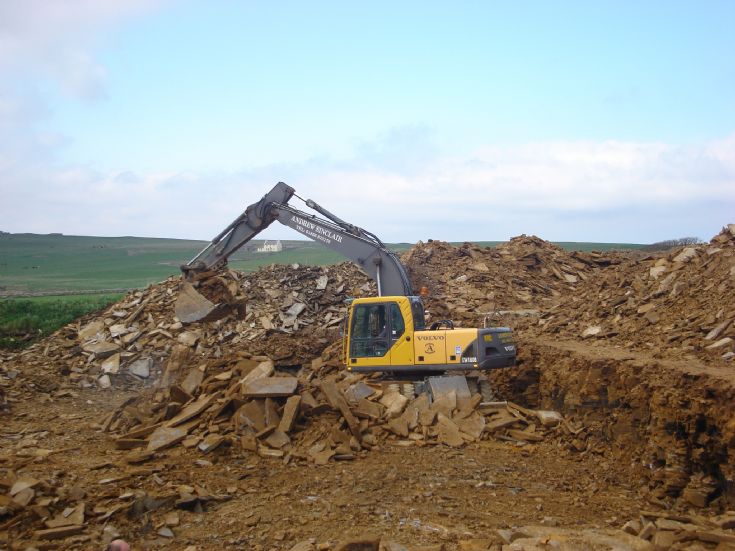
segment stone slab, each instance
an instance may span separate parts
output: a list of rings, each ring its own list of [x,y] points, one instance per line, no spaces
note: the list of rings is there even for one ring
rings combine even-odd
[[[262,398],[271,397],[281,397],[292,396],[296,391],[298,384],[298,379],[295,377],[261,377],[246,383],[242,387],[241,393],[243,397],[258,397]]]

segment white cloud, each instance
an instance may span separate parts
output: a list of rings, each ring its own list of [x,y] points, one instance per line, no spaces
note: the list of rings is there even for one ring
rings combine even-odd
[[[207,238],[216,234],[249,204],[258,200],[278,179],[288,182],[303,197],[313,198],[332,212],[391,241],[413,241],[430,237],[453,240],[474,239],[503,239],[519,233],[535,233],[550,239],[652,242],[660,238],[693,235],[709,239],[735,210],[735,158],[734,137],[695,146],[612,142],[552,142],[501,148],[487,147],[460,157],[433,156],[420,165],[396,166],[392,160],[387,167],[371,155],[381,147],[363,149],[354,159],[330,161],[323,159],[297,164],[265,166],[230,174],[171,173],[139,174],[131,171],[103,174],[77,167],[38,166],[20,173],[7,172],[0,187],[8,200],[0,210],[3,230],[88,234]],[[267,230],[278,237],[297,237],[289,229]]]
[[[27,76],[46,76],[58,84],[64,93],[80,99],[94,99],[104,95],[105,68],[89,54],[93,45],[103,37],[109,28],[130,17],[152,9],[160,3],[146,0],[66,0],[62,2],[39,0],[4,0],[0,5],[0,76],[22,79]]]

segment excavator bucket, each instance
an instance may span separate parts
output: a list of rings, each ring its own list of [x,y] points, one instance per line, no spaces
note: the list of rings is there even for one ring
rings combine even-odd
[[[188,282],[183,282],[180,287],[179,291],[179,295],[175,305],[175,313],[177,318],[183,323],[191,323],[205,321],[212,321],[220,319],[229,313],[230,309],[230,305],[221,303],[215,304],[203,296]]]

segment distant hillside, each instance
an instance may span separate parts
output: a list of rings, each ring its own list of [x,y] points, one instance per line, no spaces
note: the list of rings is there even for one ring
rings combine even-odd
[[[56,234],[41,235],[33,234],[11,234],[0,231],[0,296],[41,293],[122,290],[142,287],[179,273],[179,266],[194,257],[207,243],[203,241],[155,238],[71,236]],[[274,263],[324,265],[345,260],[341,255],[311,241],[282,240],[284,251],[275,253],[255,253],[255,249],[262,244],[264,240],[253,240],[231,258],[230,266],[243,271],[253,271],[260,266]],[[558,243],[569,250],[603,250],[629,248],[638,248],[642,245],[589,243]],[[408,250],[410,243],[388,244],[396,251]],[[494,246],[501,242],[477,242],[482,246]]]

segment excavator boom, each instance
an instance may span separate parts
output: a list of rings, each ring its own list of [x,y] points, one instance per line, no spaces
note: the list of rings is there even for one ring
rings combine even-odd
[[[229,257],[273,223],[277,221],[320,243],[352,260],[376,282],[379,295],[393,295],[408,296],[412,294],[411,284],[406,271],[396,254],[390,250],[373,234],[346,222],[311,200],[305,201],[306,205],[323,215],[327,220],[299,210],[289,205],[288,201],[295,195],[295,189],[280,181],[259,201],[251,205],[219,234],[187,264],[180,266],[186,280],[192,280],[199,273],[220,269],[225,266]],[[192,288],[187,287],[182,295],[190,298],[178,305],[177,314],[191,321],[204,318],[216,305],[199,299]]]

